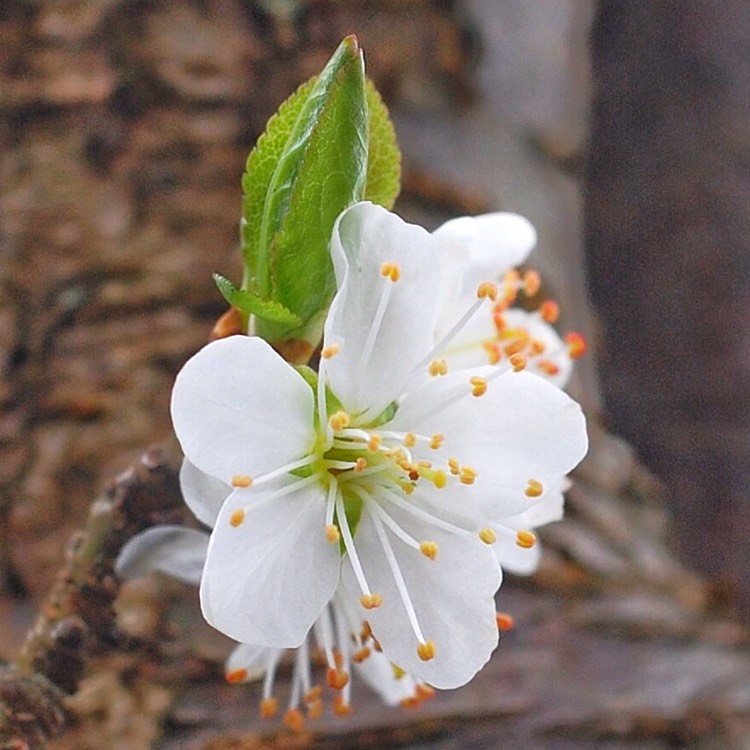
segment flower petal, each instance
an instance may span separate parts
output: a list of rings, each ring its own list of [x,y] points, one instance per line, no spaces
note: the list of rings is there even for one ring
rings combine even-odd
[[[228,484],[235,474],[257,475],[281,466],[305,454],[314,440],[313,417],[314,397],[309,384],[262,339],[244,336],[233,336],[210,343],[188,361],[177,376],[172,396],[172,417],[176,434],[189,461],[200,470]]]
[[[478,398],[471,395],[469,381],[472,371],[462,371],[431,379],[418,390],[406,395],[389,427],[428,435],[438,433],[444,436],[441,448],[432,453],[433,461],[455,458],[461,466],[470,466],[477,474],[474,484],[466,487],[462,504],[469,515],[476,517],[486,514],[486,522],[502,522],[503,517],[523,512],[529,507],[530,499],[524,494],[530,480],[535,479],[545,487],[553,487],[580,462],[587,450],[585,419],[578,404],[562,391],[539,377],[528,373],[507,371],[494,378],[492,366],[475,370],[476,374],[489,379],[487,392]],[[439,405],[464,388],[466,393],[441,409]]]
[[[333,595],[339,579],[340,555],[338,547],[327,542],[325,532],[325,493],[319,485],[296,479],[300,490],[288,485],[235,491],[224,504],[211,537],[201,588],[201,602],[204,616],[211,625],[238,641],[272,647],[297,647],[303,641],[312,625]]]
[[[525,261],[536,243],[537,237],[536,230],[528,220],[516,213],[497,212],[471,217],[460,217],[447,222],[432,233],[439,246],[443,268],[445,297],[473,295],[479,282],[497,279],[512,268],[521,264]]]
[[[416,693],[416,682],[410,674],[395,670],[392,663],[383,654],[373,650],[370,655],[363,661],[354,665],[355,671],[372,690],[377,693],[386,705],[393,706],[397,705],[402,701],[414,697]]]
[[[157,571],[194,585],[200,582],[206,557],[209,535],[203,532],[178,526],[156,526],[137,534],[124,545],[116,561],[115,571],[120,578],[129,579],[145,576]]]
[[[189,461],[184,458],[180,471],[180,483],[183,499],[198,520],[208,526],[213,527],[222,505],[233,490],[231,486],[222,481],[202,472]]]
[[[494,595],[500,584],[500,569],[491,550],[474,535],[451,533],[423,523],[417,523],[403,511],[388,504],[388,514],[416,540],[437,542],[439,552],[433,561],[387,532],[424,638],[435,643],[436,655],[431,661],[422,661],[417,654],[418,642],[369,511],[364,513],[356,534],[355,543],[370,589],[383,597],[382,605],[367,612],[367,619],[387,658],[408,672],[438,688],[453,688],[467,683],[488,660],[498,640],[495,612]],[[346,558],[341,577],[349,597],[359,595],[350,562]]]
[[[269,665],[277,662],[281,655],[280,650],[251,644],[239,644],[231,653],[225,663],[225,672],[228,674],[237,673],[241,670],[245,670],[246,674],[242,682],[247,682],[256,680],[263,676],[267,670]]]
[[[438,257],[432,238],[423,228],[408,223],[381,207],[368,203],[359,203],[342,213],[334,227],[331,249],[338,289],[331,306],[325,326],[325,344],[340,343],[341,351],[326,363],[330,387],[352,416],[367,411],[379,413],[399,395],[415,367],[432,349],[436,304],[435,293],[439,277]],[[381,273],[384,262],[397,264],[400,270],[400,280],[393,281]],[[389,295],[384,310],[381,306],[385,295]]]

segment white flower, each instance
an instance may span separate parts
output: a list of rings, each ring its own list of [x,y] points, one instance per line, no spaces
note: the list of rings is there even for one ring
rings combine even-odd
[[[491,545],[497,537],[492,526],[529,510],[544,487],[554,488],[586,453],[585,423],[579,408],[569,397],[540,378],[498,366],[448,373],[439,357],[442,346],[461,331],[450,329],[444,342],[433,344],[440,270],[435,238],[378,207],[364,202],[344,211],[335,225],[331,249],[338,290],[327,317],[319,376],[290,367],[261,339],[236,336],[211,343],[191,359],[177,377],[172,400],[173,423],[188,463],[182,473],[185,498],[201,520],[211,519],[221,504],[208,547],[200,592],[204,617],[216,628],[239,641],[271,648],[298,647],[333,599],[374,634],[388,660],[433,687],[448,688],[464,684],[483,666],[497,643],[494,598],[501,576]],[[494,293],[492,285],[483,285],[470,311],[491,303]]]
[[[440,309],[437,326],[437,337],[443,336],[474,295],[478,283],[488,279],[502,279],[500,298],[480,314],[472,316],[442,355],[451,369],[473,367],[483,363],[496,364],[512,357],[524,361],[527,371],[540,375],[559,387],[565,387],[572,370],[573,358],[581,354],[582,338],[574,333],[569,340],[563,341],[550,324],[556,320],[558,312],[556,304],[547,299],[535,312],[510,307],[520,290],[532,295],[539,290],[539,276],[531,270],[522,276],[514,269],[526,261],[536,242],[536,230],[526,219],[516,214],[499,212],[472,217],[462,217],[447,222],[432,233],[439,245],[443,270],[440,289]]]

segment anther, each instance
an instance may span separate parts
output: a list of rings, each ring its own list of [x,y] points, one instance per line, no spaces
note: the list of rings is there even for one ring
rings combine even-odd
[[[436,651],[435,645],[433,641],[428,640],[424,642],[419,644],[417,648],[417,653],[419,657],[422,661],[430,661],[435,657]]]
[[[490,528],[487,527],[482,529],[477,533],[482,542],[488,545],[494,544],[496,540],[496,536],[494,531]]]
[[[498,363],[502,357],[500,347],[498,343],[494,341],[490,342],[484,342],[482,346],[487,354],[488,359],[488,363],[493,365]]]
[[[298,708],[290,708],[284,713],[283,722],[288,729],[295,732],[301,732],[304,727],[304,716]]]
[[[460,468],[459,481],[463,484],[468,485],[472,485],[476,478],[477,474],[476,470],[468,466],[463,466]]]
[[[338,431],[347,427],[350,423],[350,417],[345,411],[339,411],[330,416],[329,421],[329,425],[334,431]]]
[[[549,360],[541,360],[535,363],[538,370],[549,376],[554,376],[559,374],[560,370],[559,366],[555,363]]]
[[[388,278],[393,282],[397,282],[400,278],[401,274],[400,266],[396,263],[392,262],[384,262],[381,267],[381,275]]]
[[[356,651],[352,655],[352,659],[355,663],[360,664],[366,660],[371,654],[371,649],[365,645],[364,647]]]
[[[307,715],[309,719],[313,720],[319,718],[323,714],[324,708],[324,703],[319,697],[318,699],[311,701],[307,704]]]
[[[391,663],[391,666],[394,679],[399,680],[404,678],[407,674],[405,670],[399,666],[395,664]]]
[[[535,295],[539,290],[541,286],[541,279],[539,273],[533,270],[529,270],[524,273],[523,280],[523,288],[526,295],[530,297]]]
[[[419,551],[426,557],[432,560],[436,559],[438,552],[438,546],[436,542],[430,541],[425,541],[420,544]]]
[[[253,481],[252,477],[248,475],[234,475],[231,480],[231,485],[236,488],[248,488],[252,485]]]
[[[513,617],[507,613],[497,612],[496,615],[496,621],[498,629],[502,632],[506,632],[512,630],[515,625],[515,621]]]
[[[342,717],[347,716],[352,712],[352,708],[345,698],[343,694],[338,694],[333,698],[332,709],[335,716]]]
[[[460,467],[456,458],[450,457],[447,462],[451,475],[457,476],[460,471]]]
[[[367,466],[367,460],[363,457],[359,457],[357,460],[353,469],[354,472],[359,473],[363,471]]]
[[[337,543],[340,539],[340,533],[338,527],[334,524],[328,524],[325,528],[326,536],[328,543]]]
[[[321,698],[323,690],[320,685],[315,685],[306,692],[303,697],[303,703],[308,704],[313,703]]]
[[[245,511],[242,509],[237,509],[230,515],[229,522],[231,526],[236,527],[240,526],[244,522],[245,516]]]
[[[447,486],[447,482],[448,480],[445,471],[439,469],[434,472],[432,479],[434,486],[438,489],[442,489]]]
[[[326,679],[327,683],[330,688],[339,690],[344,688],[349,683],[349,676],[347,672],[332,668],[329,668],[326,673]]]
[[[574,332],[570,332],[565,335],[564,339],[566,344],[567,344],[569,356],[573,359],[577,359],[586,353],[587,347],[586,341],[580,333]]]
[[[366,609],[373,609],[377,608],[381,606],[383,600],[381,595],[377,594],[364,594],[360,596],[360,602],[362,606]]]
[[[549,299],[544,301],[543,301],[539,308],[539,313],[544,321],[551,324],[556,322],[558,320],[560,312],[559,305],[553,300]]]
[[[532,532],[523,530],[525,531],[518,531],[516,535],[516,544],[520,547],[525,549],[529,549],[533,547],[536,542],[536,536]]]
[[[484,378],[476,376],[472,376],[469,381],[472,387],[472,396],[477,397],[484,395],[487,391],[487,380]]]
[[[510,356],[509,360],[511,365],[514,372],[519,372],[525,369],[526,365],[526,359],[521,353],[517,353]]]
[[[428,372],[432,377],[446,375],[448,371],[448,366],[446,361],[442,359],[435,359],[430,362],[428,366]]]
[[[405,447],[410,448],[415,446],[417,441],[416,435],[410,432],[405,435],[403,439],[403,443]]]
[[[248,673],[246,669],[242,668],[238,668],[227,672],[225,675],[225,679],[227,683],[232,684],[238,684],[243,682],[248,678]]]
[[[541,482],[535,479],[528,479],[528,485],[525,491],[525,494],[527,497],[534,498],[540,497],[543,493],[543,486]]]
[[[430,445],[429,447],[432,449],[436,449],[440,448],[444,439],[444,435],[439,433],[432,434]]]
[[[325,359],[329,359],[339,353],[341,348],[338,343],[334,343],[330,345],[323,348],[321,352],[320,356]]]
[[[493,302],[497,300],[498,294],[498,289],[497,284],[490,282],[481,282],[477,289],[477,298],[482,299],[489,299]]]
[[[433,698],[435,694],[435,690],[430,686],[424,683],[417,683],[416,688],[416,693],[419,698],[424,701]]]
[[[503,309],[496,307],[493,313],[493,322],[496,329],[498,333],[504,330],[506,326],[506,321],[503,315]]]
[[[371,638],[373,634],[372,629],[369,622],[366,619],[362,624],[361,632],[360,633],[360,637],[363,642]]]
[[[412,695],[401,699],[399,702],[399,706],[404,709],[411,710],[416,709],[420,707],[422,702],[420,698],[416,695]]]
[[[268,697],[261,700],[259,706],[259,712],[262,719],[269,719],[275,716],[278,710],[278,700],[273,697]]]
[[[367,450],[374,453],[378,451],[381,445],[383,440],[382,436],[374,434],[370,436],[367,446]]]

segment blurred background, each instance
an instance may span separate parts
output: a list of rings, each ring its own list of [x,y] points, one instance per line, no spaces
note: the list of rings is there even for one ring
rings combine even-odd
[[[591,345],[569,390],[583,403],[592,424],[592,453],[577,475],[566,520],[546,530],[544,563],[534,578],[506,582],[498,604],[518,622],[482,676],[465,689],[440,696],[417,713],[385,709],[362,688],[353,719],[324,719],[306,747],[551,748],[750,748],[750,662],[745,628],[750,611],[750,18],[747,0],[193,0],[4,0],[0,6],[0,657],[12,658],[62,563],[66,540],[84,523],[91,499],[151,443],[170,439],[168,400],[174,374],[203,343],[225,307],[210,278],[215,270],[237,279],[240,180],[246,156],[272,113],[299,83],[318,72],[343,36],[356,32],[365,51],[367,69],[390,106],[403,153],[404,187],[397,211],[432,228],[451,216],[495,210],[518,211],[537,225],[540,241],[531,261],[562,308],[561,328],[583,331]],[[200,624],[193,591],[147,581],[133,588],[121,616],[140,646],[99,655],[71,706],[77,720],[54,748],[234,748],[283,746],[257,738],[257,689],[221,686],[221,660],[228,646]]]

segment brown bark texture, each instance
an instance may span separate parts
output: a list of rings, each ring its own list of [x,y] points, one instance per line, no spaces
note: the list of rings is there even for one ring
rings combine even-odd
[[[318,71],[343,35],[356,30],[367,53],[368,71],[391,103],[436,108],[471,101],[472,33],[459,15],[460,4],[427,0],[256,2],[237,0],[175,0],[169,3],[116,0],[6,0],[0,6],[0,574],[0,654],[10,662],[0,667],[0,749],[80,750],[424,747],[438,749],[514,747],[576,749],[746,748],[750,729],[750,663],[745,630],[718,608],[705,584],[674,561],[669,551],[658,485],[639,465],[626,445],[592,425],[592,451],[571,489],[568,519],[546,530],[544,563],[533,580],[505,582],[497,605],[517,619],[488,668],[467,688],[440,695],[417,711],[387,709],[361,686],[355,686],[355,713],[344,721],[327,714],[298,736],[256,719],[259,686],[224,685],[220,665],[230,646],[202,622],[193,591],[163,580],[137,581],[120,590],[117,621],[111,606],[120,586],[110,571],[121,541],[143,525],[178,518],[172,450],[142,452],[154,441],[169,441],[168,399],[172,381],[182,362],[202,345],[225,306],[212,285],[211,271],[238,277],[237,238],[241,172],[247,154],[270,114],[298,83]],[[482,210],[484,201],[408,168],[402,211],[434,215]],[[278,690],[283,703],[289,673],[283,669]]]

